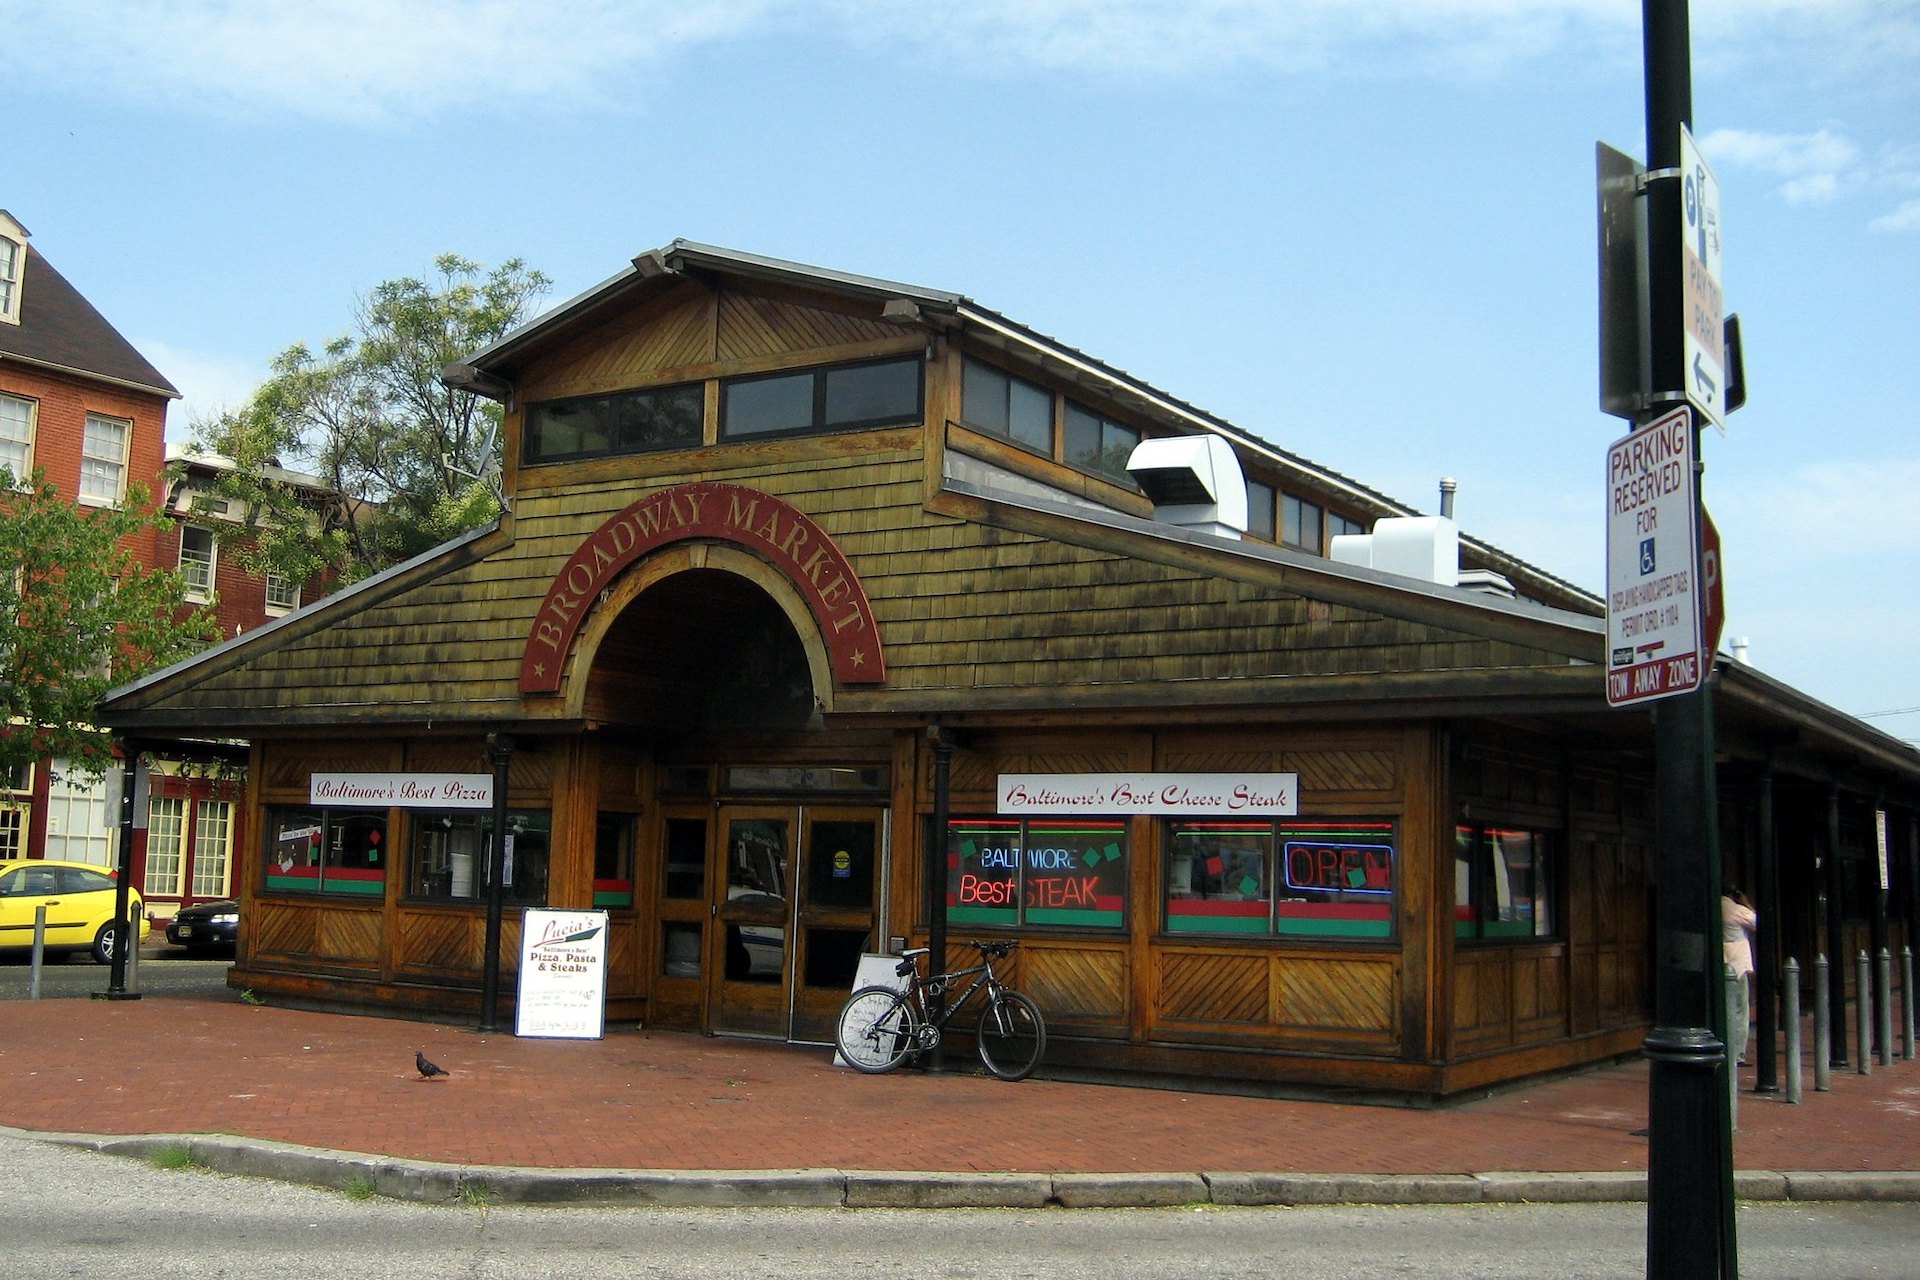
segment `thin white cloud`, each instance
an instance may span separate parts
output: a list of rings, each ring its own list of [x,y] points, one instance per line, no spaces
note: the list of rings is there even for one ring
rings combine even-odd
[[[1595,34],[1629,35],[1637,30],[1638,7],[1622,0],[1240,0],[880,0],[835,0],[848,33],[863,42],[917,46],[981,72],[1056,71],[1163,76],[1217,73],[1244,66],[1298,74],[1334,68],[1350,74],[1479,73],[1573,44],[1590,45]]]
[[[1856,191],[1910,190],[1920,186],[1920,168],[1911,147],[1887,143],[1868,156],[1853,140],[1826,129],[1804,134],[1778,133],[1719,128],[1700,140],[1702,148],[1718,169],[1746,169],[1780,178],[1779,193],[1789,204],[1826,205]],[[1878,231],[1920,231],[1920,200],[1908,200],[1895,210],[1872,220],[1868,226]]]
[[[494,105],[592,101],[634,70],[691,45],[738,35],[784,0],[454,0],[308,0],[300,5],[232,3],[228,0],[97,0],[87,5],[42,5],[0,0],[0,25],[11,32],[10,73],[54,82],[84,74],[87,83],[211,112],[246,109],[363,123]]]
[[[74,84],[213,113],[241,110],[364,123],[491,109],[567,109],[630,100],[637,78],[691,49],[798,32],[911,56],[976,75],[1034,73],[1186,77],[1250,68],[1286,75],[1331,71],[1356,76],[1484,75],[1549,55],[1637,60],[1641,6],[1632,0],[406,0],[307,0],[297,5],[214,0],[91,0],[86,5],[0,0],[0,28],[9,31],[8,76],[49,86]],[[1873,60],[1900,66],[1903,51],[1920,52],[1920,10],[1871,0],[1697,0],[1696,42],[1728,57],[1772,62],[1785,47],[1830,66]]]
[[[161,340],[146,338],[132,340],[134,345],[183,395],[169,407],[166,434],[169,441],[184,442],[190,434],[192,424],[243,406],[269,373],[266,369],[239,358],[192,351]]]
[[[1849,139],[1824,129],[1808,134],[1771,133],[1737,129],[1718,129],[1701,139],[1701,147],[1716,167],[1747,168],[1784,179],[1779,190],[1789,202],[1819,204],[1832,203],[1844,185],[1861,180],[1859,147]]]
[[[1896,232],[1920,232],[1920,197],[1906,202],[1894,211],[1871,222],[1870,226],[1873,230]]]

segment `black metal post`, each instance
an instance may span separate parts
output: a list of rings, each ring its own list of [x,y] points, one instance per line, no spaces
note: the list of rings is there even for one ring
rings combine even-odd
[[[948,855],[949,841],[950,775],[953,739],[939,724],[929,725],[928,736],[933,751],[934,783],[932,830],[925,858],[928,932],[928,973],[946,972]],[[927,1059],[928,1069],[936,1071],[944,1068],[941,1046],[937,1042]],[[936,991],[930,995],[931,1011],[937,1019],[944,1005],[944,993]]]
[[[1696,692],[1664,699],[1655,710],[1657,797],[1656,1025],[1644,1044],[1650,1066],[1647,1275],[1655,1278],[1737,1277],[1737,1250],[1733,1224],[1731,1125],[1725,1044],[1712,690],[1710,678]],[[1647,208],[1651,386],[1657,395],[1686,387],[1682,258],[1681,128],[1691,123],[1690,34],[1686,0],[1643,0],[1648,170]]]
[[[1872,896],[1867,953],[1870,959],[1884,955],[1890,959],[1889,932],[1889,890],[1891,886],[1892,832],[1888,831],[1886,878],[1882,879],[1878,842],[1879,830],[1870,828],[1869,873],[1872,878]],[[1876,1031],[1884,1022],[1885,1003],[1888,993],[1885,988],[1876,986],[1874,990],[1876,1017]],[[1888,1047],[1883,1036],[1876,1034],[1872,1048],[1885,1057]],[[1876,798],[1873,817],[1884,817],[1884,801]],[[1869,1055],[1864,1042],[1861,1050],[1863,1059]],[[1864,990],[1860,996],[1863,1002],[1867,999]]]
[[[138,943],[138,924],[131,920],[130,908],[134,834],[136,829],[136,804],[141,743],[125,739],[119,744],[122,752],[122,782],[117,816],[118,846],[114,924],[114,941],[106,1000],[138,1000],[140,993],[127,990],[129,959]]]
[[[1822,890],[1826,934],[1825,951],[1829,958],[1827,1007],[1829,1023],[1830,1066],[1848,1067],[1848,1038],[1846,995],[1848,953],[1845,939],[1843,889],[1840,855],[1840,802],[1837,784],[1828,787]]]
[[[487,739],[487,759],[493,770],[491,826],[486,855],[487,908],[479,1033],[494,1033],[497,1029],[497,1010],[501,961],[500,957],[504,892],[504,848],[510,763],[514,750],[513,738],[503,733],[489,733]]]
[[[1755,872],[1756,913],[1758,917],[1756,968],[1754,984],[1757,1043],[1749,1049],[1756,1065],[1756,1092],[1778,1092],[1776,1049],[1779,1023],[1777,993],[1781,973],[1780,948],[1782,923],[1779,904],[1777,850],[1774,820],[1774,764],[1769,758],[1757,778],[1758,844]]]

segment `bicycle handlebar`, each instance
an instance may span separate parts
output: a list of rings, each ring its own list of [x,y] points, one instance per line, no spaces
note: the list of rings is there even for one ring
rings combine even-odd
[[[986,957],[1005,959],[1018,944],[1018,939],[1003,939],[992,941],[968,940],[966,944],[978,950]],[[918,958],[929,954],[929,948],[915,948],[903,951],[894,971],[897,976],[908,977],[916,972]]]

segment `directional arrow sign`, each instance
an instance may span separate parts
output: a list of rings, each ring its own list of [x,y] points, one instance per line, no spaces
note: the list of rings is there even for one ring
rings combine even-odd
[[[1722,247],[1719,185],[1696,145],[1690,132],[1683,124],[1681,152],[1682,206],[1683,210],[1682,261],[1686,396],[1719,429],[1725,430],[1727,377],[1724,344],[1724,301],[1721,270]]]

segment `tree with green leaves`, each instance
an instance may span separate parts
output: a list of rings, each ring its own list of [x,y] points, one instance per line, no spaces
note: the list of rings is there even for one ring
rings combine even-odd
[[[493,520],[498,514],[500,405],[440,383],[442,368],[495,341],[522,321],[549,286],[548,278],[516,257],[490,270],[449,253],[436,259],[431,279],[404,278],[380,284],[358,304],[353,333],[335,338],[317,350],[298,342],[274,358],[271,375],[242,408],[193,426],[193,448],[234,460],[212,492],[245,518],[219,531],[245,568],[305,582],[323,569],[352,582]],[[311,475],[334,500],[317,509],[312,490],[290,482],[285,466]]]
[[[13,769],[48,757],[65,758],[82,772],[103,772],[113,760],[111,735],[91,723],[101,697],[110,688],[189,656],[220,637],[217,623],[210,611],[188,607],[185,582],[177,570],[148,569],[136,556],[132,544],[141,535],[169,523],[140,485],[132,486],[122,507],[79,507],[36,472],[25,485],[17,485],[9,470],[0,466],[0,702],[6,717],[0,724],[0,764]]]

